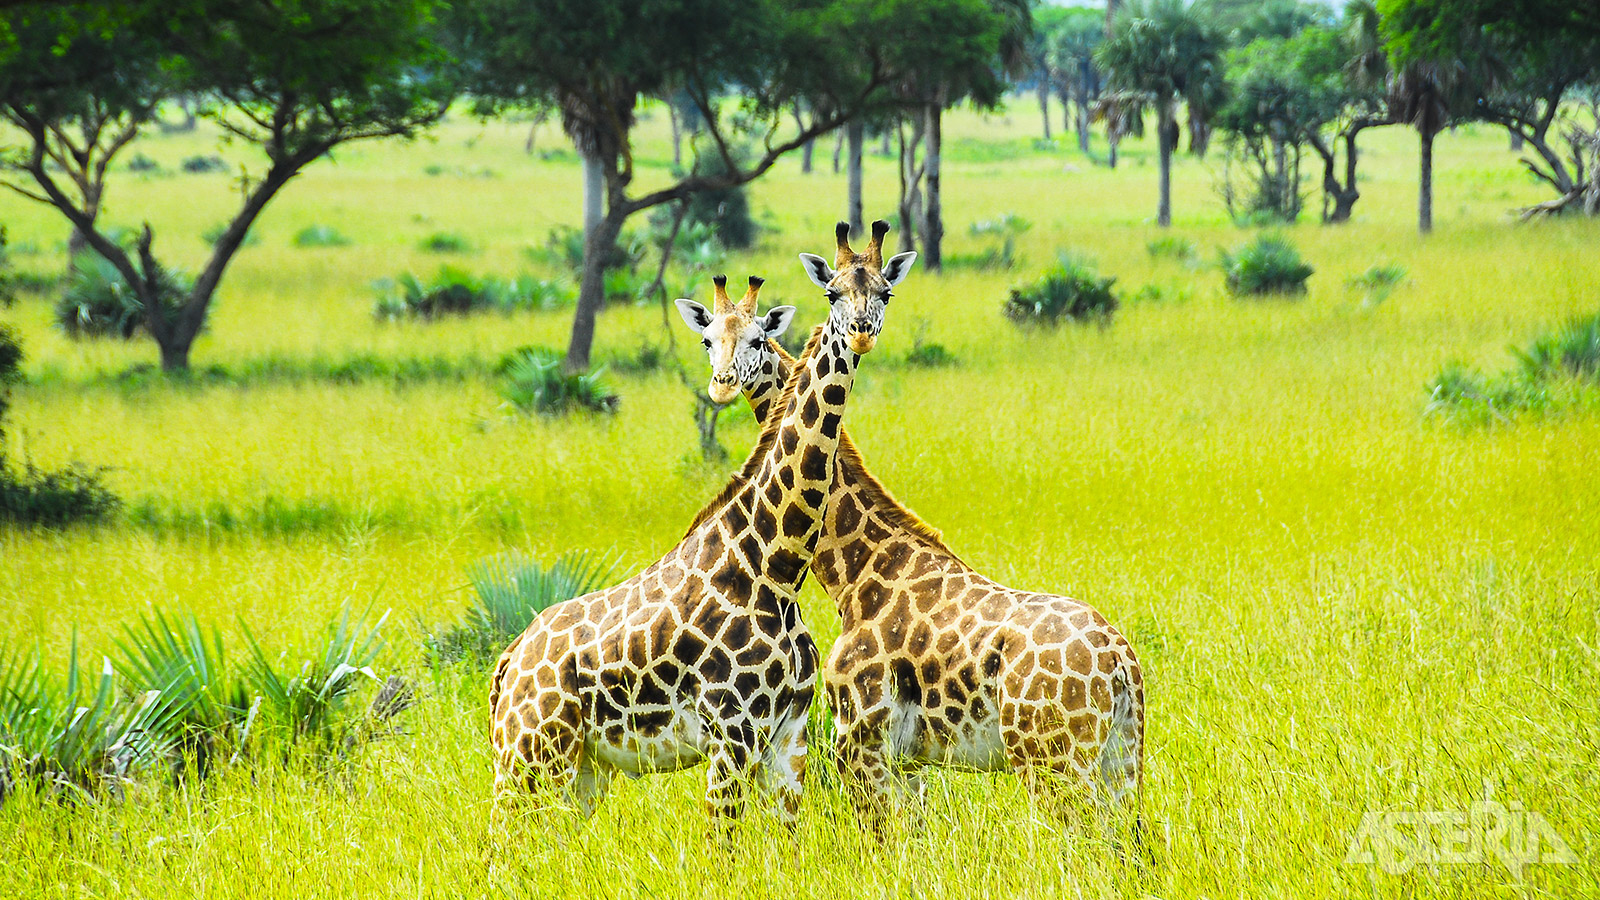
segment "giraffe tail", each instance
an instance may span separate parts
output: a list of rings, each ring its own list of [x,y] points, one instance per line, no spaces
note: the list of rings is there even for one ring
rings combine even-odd
[[[1133,808],[1135,833],[1139,830],[1142,801],[1142,786],[1144,763],[1144,708],[1142,687],[1133,683],[1127,666],[1121,666],[1111,676],[1112,705],[1110,734],[1102,745],[1099,759],[1100,785],[1110,807],[1119,808],[1130,802]]]

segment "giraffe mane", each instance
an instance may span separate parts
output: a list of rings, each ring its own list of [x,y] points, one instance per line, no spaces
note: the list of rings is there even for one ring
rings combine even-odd
[[[944,543],[941,531],[925,521],[893,496],[889,491],[868,469],[848,431],[841,429],[835,467],[841,462],[847,462],[852,466],[862,493],[875,500],[875,511],[883,517],[889,525],[913,533],[931,544],[935,548],[954,557],[958,556]],[[769,339],[769,345],[779,358],[781,367],[786,367],[791,375],[796,370],[797,362],[777,341]],[[779,402],[786,405],[789,391],[787,380],[785,395]],[[780,406],[768,412],[768,419],[779,418],[774,411]]]
[[[753,449],[739,470],[735,472],[719,493],[695,515],[685,533],[686,537],[726,506],[738,492],[748,485],[758,472],[768,453],[777,440],[784,416],[781,411],[786,410],[797,393],[799,364],[806,362],[818,351],[824,326],[816,325],[798,361],[793,360],[784,353],[783,358],[789,362],[789,370],[782,393],[770,411]]]

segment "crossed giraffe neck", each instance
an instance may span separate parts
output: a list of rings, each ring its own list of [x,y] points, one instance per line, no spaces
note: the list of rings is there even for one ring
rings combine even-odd
[[[656,563],[619,585],[555,605],[544,611],[502,655],[489,688],[498,799],[520,789],[565,793],[585,813],[591,812],[617,770],[637,775],[708,762],[707,806],[717,817],[735,817],[744,810],[746,787],[753,782],[770,789],[778,817],[793,820],[803,787],[806,750],[805,727],[815,689],[818,655],[795,598],[820,534],[844,412],[860,353],[870,349],[882,321],[882,309],[835,301],[826,324],[816,328],[744,469],[700,515],[689,534]],[[714,288],[719,309],[730,308],[723,277]],[[753,309],[760,281],[753,278],[745,302]]]
[[[1075,798],[1091,799],[1103,812],[1132,813],[1136,832],[1143,767],[1144,700],[1142,673],[1130,643],[1092,607],[1071,598],[1014,590],[980,575],[945,546],[938,533],[897,502],[871,474],[847,433],[841,435],[828,506],[811,569],[838,607],[843,625],[822,672],[834,718],[840,770],[864,820],[879,827],[889,805],[907,793],[920,794],[920,767],[930,764],[1012,771],[1023,777],[1034,796],[1066,814]],[[779,308],[758,319],[753,308],[728,312],[706,329],[762,332],[745,344],[743,389],[755,413],[766,422],[776,415],[777,391],[793,362],[775,341],[786,321]]]

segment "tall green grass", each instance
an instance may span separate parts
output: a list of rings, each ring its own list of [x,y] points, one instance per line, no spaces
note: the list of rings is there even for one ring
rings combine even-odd
[[[7,849],[0,896],[380,896],[1099,897],[1584,896],[1597,883],[1600,585],[1595,559],[1600,418],[1583,405],[1490,428],[1435,428],[1421,387],[1452,358],[1477,371],[1511,371],[1534,337],[1596,308],[1589,271],[1600,224],[1574,219],[1516,227],[1504,211],[1543,198],[1490,130],[1441,135],[1436,149],[1436,233],[1415,236],[1415,136],[1397,127],[1363,134],[1363,195],[1352,224],[1283,230],[1319,271],[1296,304],[1231,301],[1221,273],[1148,248],[1167,235],[1148,221],[1155,200],[1154,135],[1125,143],[1115,172],[1068,151],[1033,151],[1037,112],[1021,100],[1004,113],[948,115],[944,192],[949,253],[982,253],[985,240],[962,227],[1006,209],[1034,223],[1015,240],[1018,258],[1042,261],[1063,245],[1091,252],[1101,273],[1184,301],[1125,304],[1111,329],[1015,330],[1000,311],[1015,272],[917,270],[896,291],[878,350],[863,358],[845,421],[875,473],[974,566],[1005,583],[1085,598],[1129,635],[1147,672],[1149,731],[1144,807],[1154,858],[1138,869],[1087,828],[1062,826],[1031,806],[1015,778],[931,770],[923,828],[901,823],[883,846],[860,833],[821,753],[795,834],[755,814],[727,852],[704,840],[703,771],[618,781],[591,823],[539,808],[518,810],[508,833],[490,832],[486,681],[477,666],[425,666],[424,626],[469,621],[464,567],[514,547],[547,562],[573,547],[616,547],[619,578],[664,553],[727,473],[700,463],[691,403],[672,367],[703,374],[704,354],[680,333],[666,364],[628,375],[614,416],[504,417],[492,361],[521,346],[563,347],[569,320],[560,313],[377,324],[367,302],[374,275],[438,268],[418,242],[440,230],[466,237],[484,271],[516,272],[553,226],[579,224],[581,178],[573,155],[525,156],[526,125],[449,121],[428,145],[371,144],[309,169],[258,222],[261,244],[238,257],[194,361],[240,372],[265,359],[276,374],[221,383],[114,382],[155,355],[147,341],[73,343],[51,324],[47,299],[23,296],[4,315],[24,332],[30,356],[13,412],[18,448],[46,467],[78,458],[116,463],[105,478],[130,504],[168,516],[227,509],[247,521],[230,529],[119,524],[44,533],[0,528],[0,629],[59,673],[78,623],[81,659],[114,658],[124,627],[178,600],[202,622],[246,621],[285,680],[326,646],[325,627],[354,596],[394,608],[374,671],[412,674],[418,704],[339,774],[297,750],[274,765],[223,767],[202,783],[145,778],[118,803],[66,805],[26,786],[0,808]],[[1422,865],[1400,876],[1343,860],[1367,811],[1469,809],[1488,781],[1496,800],[1538,813],[1579,852],[1575,865]],[[749,189],[752,210],[772,227],[725,268],[765,276],[764,304],[796,303],[800,325],[822,321],[827,303],[796,266],[796,251],[826,252],[845,190],[820,153],[812,176],[787,159]],[[185,204],[170,203],[171,179],[129,177],[108,207],[146,214],[176,265],[198,265],[202,233],[237,204],[225,178],[185,178]],[[1175,231],[1202,248],[1240,244],[1200,161],[1177,159]],[[658,306],[614,304],[600,316],[596,359],[669,344]],[[0,206],[15,241],[47,248],[17,264],[37,273],[65,271],[61,224],[15,197]],[[639,191],[665,181],[669,120],[659,106],[641,121]],[[1348,286],[1378,259],[1403,265],[1413,286],[1359,311]],[[137,149],[169,170],[217,145],[206,132],[142,138]],[[343,222],[353,243],[334,253],[293,249],[292,234],[318,220]],[[808,584],[800,604],[824,654],[840,629],[832,601]],[[869,208],[895,208],[895,161],[867,159]],[[921,336],[961,360],[957,367],[899,365]],[[433,359],[464,362],[446,377],[390,378],[390,368]],[[737,457],[759,427],[745,415],[718,431]],[[370,360],[373,377],[323,377],[312,369]],[[229,665],[254,658],[243,635],[224,629]],[[429,178],[429,163],[451,171],[495,170],[498,179]]]

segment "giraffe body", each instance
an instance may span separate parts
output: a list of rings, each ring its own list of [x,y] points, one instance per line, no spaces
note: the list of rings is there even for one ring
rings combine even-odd
[[[724,491],[703,510],[685,538],[661,559],[620,585],[554,605],[541,613],[499,659],[489,690],[497,797],[519,789],[565,794],[585,813],[592,812],[616,771],[637,775],[708,763],[707,805],[716,817],[739,816],[751,782],[769,789],[779,818],[793,820],[803,791],[807,720],[815,689],[819,655],[795,602],[820,533],[845,405],[859,358],[881,327],[882,311],[865,304],[835,302],[826,324],[815,329],[756,448]],[[720,275],[715,286],[719,313],[733,308]],[[741,306],[754,310],[760,279],[754,278]]]
[[[1143,677],[1131,644],[1090,605],[1065,597],[1017,590],[995,583],[966,564],[873,477],[846,432],[842,439],[812,570],[838,607],[843,627],[823,669],[824,688],[834,715],[837,756],[864,818],[877,825],[890,802],[920,787],[919,769],[929,765],[1018,773],[1041,798],[1059,799],[1065,791],[1111,810],[1137,804],[1143,769],[1144,710]],[[740,384],[759,419],[765,420],[791,361],[771,339],[747,344],[744,360],[728,367],[745,374]],[[827,272],[830,287],[853,284],[856,273]],[[720,322],[724,330],[744,327],[747,322]]]

